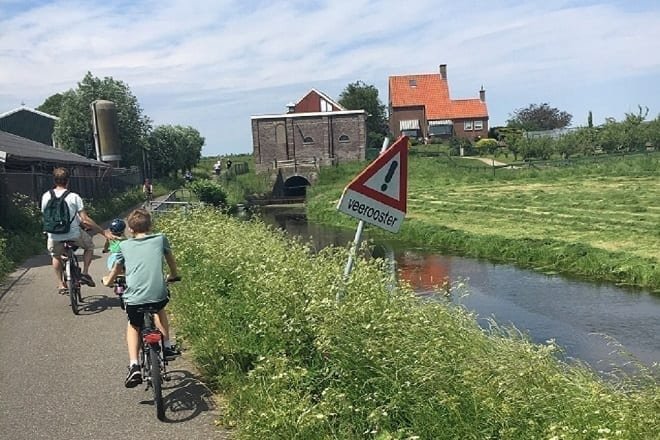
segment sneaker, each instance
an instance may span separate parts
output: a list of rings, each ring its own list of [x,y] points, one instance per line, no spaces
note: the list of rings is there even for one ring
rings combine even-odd
[[[133,388],[142,383],[142,378],[140,369],[140,365],[134,364],[128,367],[128,374],[125,380],[125,388]]]
[[[95,283],[89,274],[80,274],[80,279],[81,283],[85,284],[91,287],[95,287],[96,285]]]
[[[172,345],[171,347],[164,347],[163,352],[164,358],[169,361],[172,360],[181,355],[181,351],[180,350],[176,345]]]

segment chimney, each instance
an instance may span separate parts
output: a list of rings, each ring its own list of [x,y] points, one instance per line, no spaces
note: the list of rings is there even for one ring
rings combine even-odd
[[[447,65],[445,64],[440,64],[439,68],[441,76],[442,79],[445,80],[447,79]]]
[[[486,101],[486,97],[485,96],[486,92],[483,87],[483,84],[479,92],[479,96],[481,101],[484,102]]]

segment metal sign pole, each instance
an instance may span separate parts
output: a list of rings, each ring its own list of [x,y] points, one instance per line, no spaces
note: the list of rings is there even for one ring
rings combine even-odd
[[[353,243],[350,250],[348,259],[343,276],[343,284],[336,294],[336,302],[340,302],[345,294],[345,286],[349,279],[361,240],[363,229],[364,231],[364,221],[360,220],[358,224]],[[387,148],[389,144],[389,138],[385,137],[379,154],[382,154]]]

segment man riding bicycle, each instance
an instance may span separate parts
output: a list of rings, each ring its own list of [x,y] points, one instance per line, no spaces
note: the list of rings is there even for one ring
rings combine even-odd
[[[150,179],[145,179],[142,190],[145,196],[146,200],[152,200],[153,194],[153,186]]]
[[[69,174],[68,170],[64,168],[54,168],[53,173],[55,188],[44,193],[41,200],[41,209],[44,213],[49,201],[54,197],[59,198],[63,196],[68,208],[69,218],[69,231],[64,233],[48,233],[47,247],[52,259],[52,263],[58,282],[60,293],[65,293],[67,289],[63,282],[63,265],[62,256],[65,252],[62,241],[73,241],[75,245],[83,249],[83,266],[80,281],[94,288],[95,284],[88,272],[93,256],[94,245],[91,236],[82,229],[84,227],[94,233],[100,233],[109,238],[113,237],[111,233],[102,229],[86,212],[82,199],[76,192],[68,192]]]

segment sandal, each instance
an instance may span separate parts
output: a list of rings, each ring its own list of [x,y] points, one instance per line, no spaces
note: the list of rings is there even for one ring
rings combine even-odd
[[[68,288],[66,287],[58,287],[58,294],[63,295],[69,294],[68,293]]]
[[[80,282],[87,285],[91,287],[95,287],[96,285],[95,283],[89,274],[85,274],[84,273],[80,274]]]

